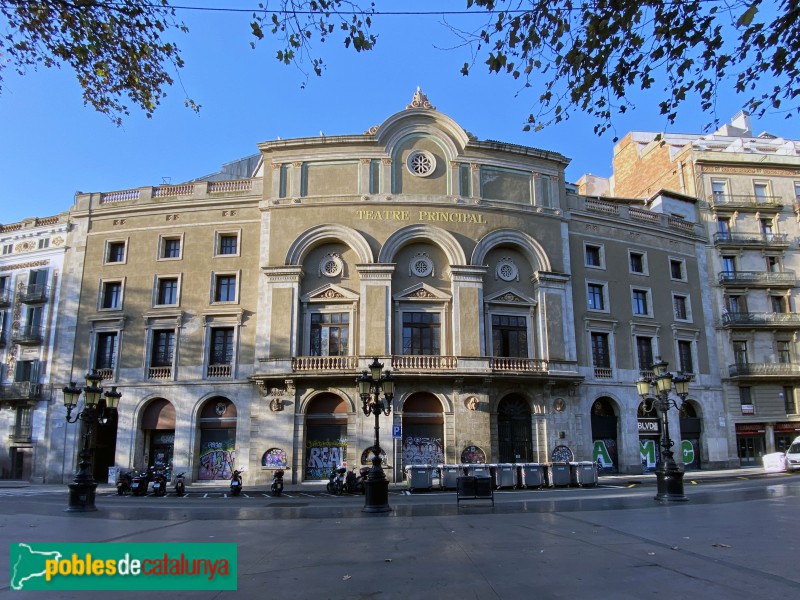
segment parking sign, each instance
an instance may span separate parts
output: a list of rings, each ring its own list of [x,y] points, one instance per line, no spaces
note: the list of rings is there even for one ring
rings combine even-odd
[[[393,439],[401,439],[402,437],[402,426],[400,425],[393,425],[392,428],[392,435]]]

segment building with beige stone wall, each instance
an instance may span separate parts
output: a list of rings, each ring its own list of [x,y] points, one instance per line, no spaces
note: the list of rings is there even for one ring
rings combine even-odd
[[[762,454],[784,450],[800,432],[800,410],[797,393],[800,380],[797,345],[800,317],[797,313],[798,292],[797,271],[800,266],[798,251],[798,203],[800,199],[800,142],[768,133],[755,134],[748,114],[739,112],[729,124],[710,134],[631,132],[614,148],[614,170],[607,193],[619,196],[647,198],[659,188],[697,197],[700,218],[708,233],[707,264],[719,372],[723,383],[725,406],[733,425],[741,465],[759,465]],[[595,177],[583,181],[601,190]]]
[[[373,443],[374,419],[363,414],[355,380],[376,356],[396,380],[392,414],[381,418],[381,440],[391,477],[401,478],[403,466],[414,464],[545,462],[557,459],[599,460],[608,471],[637,472],[655,466],[654,413],[645,411],[633,382],[660,357],[693,376],[687,414],[673,416],[688,468],[729,465],[735,456],[721,395],[708,310],[704,236],[694,201],[679,194],[659,194],[651,203],[582,197],[563,178],[568,159],[559,153],[476,138],[416,92],[409,106],[361,134],[261,142],[251,178],[228,180],[215,177],[183,184],[75,196],[65,278],[77,293],[62,297],[64,331],[74,333],[74,349],[67,335],[58,353],[73,381],[94,368],[123,394],[117,419],[99,427],[95,474],[102,478],[107,467],[142,468],[160,462],[171,463],[195,482],[227,480],[232,468],[246,467],[245,485],[264,485],[277,467],[287,468],[292,482],[324,480],[334,463],[361,464]],[[64,444],[50,452],[48,480],[69,480],[77,446],[77,431],[71,428]]]

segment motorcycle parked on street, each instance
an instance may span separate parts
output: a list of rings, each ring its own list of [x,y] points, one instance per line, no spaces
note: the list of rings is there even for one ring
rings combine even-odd
[[[329,492],[335,495],[340,495],[343,493],[345,484],[345,478],[347,470],[345,466],[337,467],[335,464],[332,470],[326,487]]]
[[[131,492],[135,496],[145,496],[148,490],[149,482],[148,472],[139,472],[137,471],[133,473],[130,485]]]
[[[276,497],[280,496],[283,490],[284,486],[283,479],[284,475],[284,471],[281,469],[279,469],[274,472],[271,487],[272,496]]]
[[[347,472],[344,484],[344,491],[351,494],[364,494],[364,483],[369,471],[369,467],[361,467],[359,470],[359,474],[357,475],[354,467],[352,471]]]
[[[162,467],[151,467],[151,479],[153,483],[153,496],[165,496],[167,491],[167,485],[168,481],[166,468]]]
[[[120,475],[116,485],[118,495],[124,495],[131,491],[131,486],[135,471],[128,471]]]
[[[183,496],[185,492],[185,472],[179,472],[175,477],[175,493],[180,496]]]
[[[237,496],[241,493],[242,487],[242,478],[240,470],[234,470],[230,483],[231,495],[233,496]]]

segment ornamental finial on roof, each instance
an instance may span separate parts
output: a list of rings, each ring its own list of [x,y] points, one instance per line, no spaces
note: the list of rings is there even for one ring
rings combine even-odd
[[[426,94],[422,93],[420,87],[418,86],[416,91],[413,96],[411,104],[407,105],[406,109],[420,108],[424,108],[428,109],[435,110],[435,107],[431,105],[428,99]]]

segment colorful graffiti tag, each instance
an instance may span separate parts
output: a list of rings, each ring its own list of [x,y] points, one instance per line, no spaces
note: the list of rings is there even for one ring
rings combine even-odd
[[[311,479],[324,480],[328,478],[334,467],[338,465],[343,465],[346,461],[346,456],[347,440],[343,438],[333,440],[311,440],[306,443],[306,466],[305,479]]]
[[[236,459],[235,442],[233,437],[222,439],[218,432],[214,435],[208,435],[204,430],[201,441],[198,476],[198,480],[226,480],[231,478]]]
[[[402,449],[403,457],[403,464],[407,466],[414,465],[434,465],[443,463],[444,459],[443,444],[441,438],[427,437],[418,437],[408,436],[403,441]]]
[[[261,463],[263,467],[274,468],[286,468],[288,465],[286,451],[278,448],[271,448],[264,453]]]

